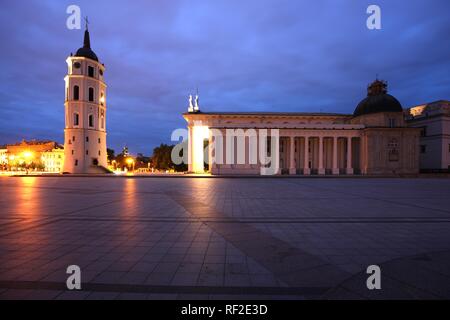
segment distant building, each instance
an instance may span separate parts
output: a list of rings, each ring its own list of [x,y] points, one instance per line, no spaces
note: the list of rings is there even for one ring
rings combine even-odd
[[[7,146],[0,146],[0,170],[5,170],[7,169],[8,161],[8,154],[7,156],[8,151],[6,147]]]
[[[41,160],[44,167],[44,171],[46,172],[59,173],[63,172],[64,158],[64,149],[61,147],[54,149],[50,151],[43,152],[41,156]]]
[[[422,171],[450,171],[450,102],[445,100],[438,101],[409,108],[405,110],[405,118],[409,127],[421,128],[420,143],[420,167]]]
[[[107,169],[106,126],[106,85],[104,81],[105,66],[99,60],[97,56],[91,49],[89,32],[86,26],[83,47],[77,50],[76,54],[68,57],[66,61],[68,66],[68,73],[65,78],[65,138],[64,142],[65,158],[63,172],[68,173],[104,173]]]
[[[394,174],[417,174],[419,170],[419,143],[420,129],[406,126],[402,107],[397,99],[387,93],[387,82],[376,80],[367,87],[367,97],[358,104],[353,114],[312,113],[300,112],[201,112],[196,98],[195,107],[190,96],[188,112],[183,115],[188,124],[188,160],[190,172],[205,172],[205,156],[211,159],[208,170],[213,174],[263,174],[265,168],[274,165],[277,174],[304,175],[344,175],[360,174],[367,175]],[[261,162],[261,149],[264,154],[271,154],[274,160],[269,164]],[[260,135],[262,131],[278,131],[279,135],[275,138]],[[209,146],[204,153],[204,145]]]
[[[0,154],[0,162],[6,162],[6,166],[8,170],[31,169],[41,171],[45,170],[45,166],[42,160],[42,155],[63,147],[56,142],[52,141],[40,141],[36,140],[26,141],[24,140],[19,143],[6,145],[6,153],[3,148]]]

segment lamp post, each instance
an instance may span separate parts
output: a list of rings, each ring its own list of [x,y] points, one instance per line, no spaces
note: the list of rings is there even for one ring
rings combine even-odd
[[[28,175],[28,171],[30,162],[30,158],[31,160],[33,156],[33,153],[29,151],[25,151],[23,155],[24,155],[25,160],[26,174],[27,175]]]
[[[134,172],[135,164],[135,163],[134,159],[130,158],[126,158],[128,159],[126,161],[128,165],[132,165],[132,172]]]

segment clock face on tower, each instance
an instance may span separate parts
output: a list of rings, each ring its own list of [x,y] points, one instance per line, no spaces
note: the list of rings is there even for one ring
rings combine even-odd
[[[79,69],[81,66],[82,65],[78,62],[76,62],[73,64],[74,68]]]

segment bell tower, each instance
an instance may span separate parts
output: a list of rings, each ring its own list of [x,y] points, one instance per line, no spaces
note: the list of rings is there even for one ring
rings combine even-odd
[[[65,78],[65,133],[64,148],[65,158],[63,173],[105,173],[107,166],[106,133],[106,86],[104,79],[105,68],[91,48],[87,20],[83,46],[77,50],[76,55],[71,55],[67,58],[68,72]]]

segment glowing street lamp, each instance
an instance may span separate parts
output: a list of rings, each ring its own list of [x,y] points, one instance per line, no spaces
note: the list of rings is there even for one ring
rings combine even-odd
[[[134,159],[130,158],[127,158],[126,163],[131,166],[132,164],[132,170],[134,173],[134,166],[135,164]]]
[[[26,174],[28,174],[29,165],[31,161],[31,160],[33,157],[33,153],[30,151],[25,151],[23,154],[24,159],[25,158]]]

